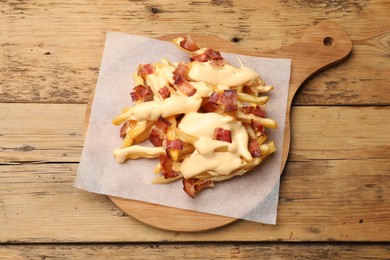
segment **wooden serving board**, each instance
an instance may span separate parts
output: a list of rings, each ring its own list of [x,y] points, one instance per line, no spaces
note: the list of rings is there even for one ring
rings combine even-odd
[[[287,106],[282,157],[281,174],[287,161],[290,144],[290,109],[293,98],[299,87],[309,78],[321,70],[329,67],[346,59],[352,50],[352,43],[346,34],[337,24],[330,22],[323,22],[309,29],[303,37],[292,44],[282,48],[264,52],[259,52],[241,48],[228,41],[222,39],[215,36],[195,33],[190,33],[191,36],[199,45],[209,47],[220,51],[255,56],[277,58],[288,58],[292,60],[290,82]],[[226,225],[235,221],[237,219],[232,218],[191,211],[138,201],[109,196],[110,199],[120,208],[129,215],[138,220],[149,225],[165,230],[187,232],[203,231],[212,229]],[[170,41],[177,37],[187,35],[186,34],[171,34],[158,37],[158,39]],[[86,113],[85,122],[87,128],[88,125],[91,106],[93,98],[92,94]]]

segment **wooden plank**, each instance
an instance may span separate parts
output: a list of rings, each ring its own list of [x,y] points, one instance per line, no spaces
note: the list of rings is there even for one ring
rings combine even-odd
[[[295,100],[295,104],[313,105],[348,104],[368,104],[389,105],[390,93],[388,72],[390,67],[388,38],[390,34],[387,22],[389,3],[383,0],[367,1],[359,0],[352,3],[337,2],[305,4],[305,2],[293,4],[287,1],[263,1],[227,2],[215,1],[211,3],[199,1],[181,2],[170,0],[160,4],[150,0],[136,1],[103,1],[96,3],[73,1],[62,3],[51,1],[10,1],[1,6],[0,29],[2,33],[0,39],[0,102],[26,102],[87,103],[88,99],[96,80],[106,32],[112,30],[153,37],[169,33],[193,31],[217,35],[224,39],[230,40],[245,48],[267,50],[278,48],[295,41],[303,35],[306,29],[322,20],[331,20],[340,23],[354,43],[354,49],[351,57],[347,62],[329,70],[307,82]],[[281,15],[289,12],[289,16]]]
[[[83,144],[83,125],[85,105],[58,105],[36,104],[0,104],[0,117],[2,121],[0,129],[0,164],[9,163],[34,162],[51,162],[55,161],[66,162],[76,162],[79,160]]]
[[[378,159],[390,158],[390,137],[384,129],[390,129],[390,107],[334,107],[292,107],[291,124],[292,134],[289,161],[317,159],[363,159],[367,158]],[[28,162],[78,162],[80,157],[83,144],[84,113],[87,105],[79,104],[70,105],[56,104],[0,104],[0,117],[2,121],[0,128],[0,164]]]
[[[232,245],[228,244],[198,244],[194,245],[182,244],[120,245],[96,245],[11,245],[0,247],[0,255],[5,259],[53,259],[57,258],[66,259],[83,259],[97,257],[100,259],[163,259],[238,259],[346,259],[387,259],[390,255],[390,246],[386,244],[344,244],[340,245],[328,244],[239,244]]]
[[[387,199],[390,195],[390,184],[388,175],[390,168],[390,159],[368,160],[319,160],[296,162],[289,162],[282,176],[277,226],[267,225],[245,221],[238,221],[225,227],[208,232],[186,233],[162,231],[143,224],[129,217],[111,203],[106,196],[89,193],[73,187],[77,164],[38,164],[6,165],[0,166],[0,228],[0,243],[100,242],[219,241],[370,241],[390,241],[390,205]]]

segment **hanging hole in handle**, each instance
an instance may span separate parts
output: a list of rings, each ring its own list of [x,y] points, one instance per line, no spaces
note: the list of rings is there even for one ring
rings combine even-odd
[[[334,39],[331,37],[325,37],[323,41],[324,46],[328,47],[332,47],[334,44]]]

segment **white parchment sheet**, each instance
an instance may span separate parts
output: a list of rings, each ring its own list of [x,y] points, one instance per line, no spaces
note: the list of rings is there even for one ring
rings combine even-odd
[[[266,129],[270,139],[274,141],[278,151],[267,158],[258,167],[242,176],[236,177],[224,182],[217,182],[214,188],[203,189],[194,199],[188,196],[183,190],[181,181],[167,184],[151,184],[156,175],[152,172],[159,159],[147,159],[129,160],[123,164],[118,164],[114,159],[113,150],[121,146],[122,141],[119,137],[119,131],[120,127],[112,125],[111,121],[117,115],[121,113],[122,108],[131,106],[132,102],[129,94],[134,86],[132,78],[132,73],[137,70],[138,64],[160,62],[163,57],[172,62],[189,60],[188,54],[181,51],[172,43],[158,40],[115,32],[108,32],[105,47],[91,112],[90,121],[75,182],[75,187],[91,192],[154,203],[174,207],[270,224],[275,224],[278,202],[281,156],[290,73],[291,59],[273,59],[245,56],[234,54],[222,53],[223,58],[239,67],[238,56],[244,65],[258,72],[268,85],[276,86],[270,95],[270,100],[267,106],[267,116],[275,119],[279,127],[275,129]]]

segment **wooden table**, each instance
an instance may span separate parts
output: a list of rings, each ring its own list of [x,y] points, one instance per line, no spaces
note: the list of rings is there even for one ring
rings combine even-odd
[[[0,259],[86,259],[96,256],[115,259],[224,258],[252,259],[261,257],[282,259],[369,258],[385,259],[390,257],[390,45],[390,2],[377,0],[333,1],[230,1],[226,0],[192,1],[119,0],[115,1],[27,1],[5,0],[0,3],[0,253]],[[239,220],[225,227],[208,232],[186,233],[163,231],[143,224],[125,214],[104,196],[88,193],[74,188],[73,184],[83,144],[83,119],[88,99],[96,83],[106,32],[116,31],[152,37],[175,32],[195,32],[212,34],[233,42],[241,47],[268,50],[282,47],[297,40],[308,28],[324,20],[336,21],[341,25],[353,42],[353,52],[348,60],[322,72],[304,84],[294,99],[291,118],[292,140],[289,158],[282,176],[277,226],[265,225]]]

